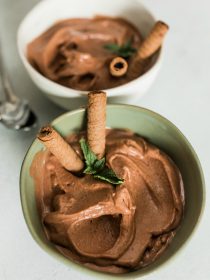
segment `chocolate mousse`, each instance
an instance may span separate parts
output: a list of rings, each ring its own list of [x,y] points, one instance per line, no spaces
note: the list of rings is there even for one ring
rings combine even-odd
[[[120,18],[97,16],[92,19],[86,18],[77,18],[62,20],[57,22],[43,33],[28,44],[27,51],[27,56],[31,65],[43,75],[51,80],[67,87],[79,90],[92,90],[112,88],[126,83],[145,73],[154,61],[151,57],[160,46],[163,36],[168,28],[163,29],[163,23],[159,24],[151,38],[144,44],[139,30],[127,20]],[[122,56],[119,61],[118,56]],[[141,63],[138,62],[141,57]],[[143,45],[143,49],[139,48]],[[140,49],[140,53],[136,50]],[[125,69],[120,69],[126,67]]]
[[[182,219],[184,204],[184,191],[182,177],[175,163],[162,151],[157,147],[153,145],[140,136],[126,129],[105,129],[105,121],[104,110],[98,106],[106,101],[103,95],[103,101],[99,93],[93,93],[89,95],[88,116],[88,127],[89,133],[83,132],[69,135],[65,140],[51,127],[43,127],[38,137],[47,148],[36,155],[31,167],[31,174],[35,181],[37,206],[47,238],[55,245],[57,249],[69,259],[93,269],[111,273],[123,273],[139,269],[152,263],[164,252],[173,238]],[[89,146],[98,158],[88,151],[88,146],[84,146],[86,135]],[[100,135],[98,141],[94,143],[92,135]],[[99,118],[99,122],[94,118],[93,111]],[[103,142],[106,146],[102,149],[97,149],[103,146]],[[114,177],[117,181],[111,181]]]

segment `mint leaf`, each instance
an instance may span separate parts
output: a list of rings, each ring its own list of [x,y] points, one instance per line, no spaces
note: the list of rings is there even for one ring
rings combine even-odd
[[[132,47],[132,38],[130,38],[125,44],[120,46],[116,44],[112,43],[105,45],[104,44],[104,48],[115,54],[124,58],[127,58],[133,55],[136,51],[136,49]]]
[[[106,181],[110,183],[115,185],[120,184],[122,184],[124,180],[120,178],[119,179],[113,170],[108,168],[109,167],[105,167],[103,170],[96,174],[94,174],[94,178],[100,179],[101,180]]]
[[[87,166],[89,167],[86,167],[84,171],[83,172],[83,173],[88,174],[95,174],[96,172],[91,166]]]
[[[105,157],[101,159],[96,161],[93,166],[94,169],[99,172],[99,171],[103,169],[105,165]]]
[[[131,47],[132,43],[132,38],[127,39],[129,40],[124,44],[124,49],[129,49]]]
[[[118,178],[114,171],[105,166],[105,157],[99,160],[98,160],[96,156],[91,150],[83,137],[80,140],[80,145],[85,159],[86,167],[83,173],[88,174],[92,174],[94,178],[109,182],[110,183],[115,185],[120,184],[125,180]]]
[[[116,44],[112,43],[109,44],[105,45],[104,44],[104,48],[113,52],[118,52],[120,48],[121,47]]]
[[[87,166],[88,168],[88,166],[92,166],[97,159],[96,155],[91,151],[89,147],[84,138],[81,138],[80,141],[80,145],[83,152],[84,158],[85,158],[85,162]]]

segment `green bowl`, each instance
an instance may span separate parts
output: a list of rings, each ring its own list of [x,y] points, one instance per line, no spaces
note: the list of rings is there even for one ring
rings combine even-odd
[[[198,158],[190,144],[180,131],[169,121],[156,113],[146,109],[129,105],[107,105],[107,127],[118,128],[128,128],[144,137],[167,153],[172,158],[179,168],[183,177],[186,201],[184,216],[182,223],[175,237],[166,252],[156,261],[148,267],[138,271],[118,276],[110,275],[93,271],[74,263],[69,260],[56,250],[54,246],[46,239],[37,211],[35,199],[34,183],[30,173],[30,167],[35,154],[44,147],[38,140],[34,141],[28,151],[23,162],[20,177],[20,191],[23,213],[29,229],[34,239],[46,252],[72,268],[71,272],[73,277],[74,270],[80,271],[81,274],[91,276],[97,279],[101,277],[104,279],[136,279],[158,268],[172,260],[189,240],[199,223],[204,208],[205,196],[205,191],[204,180],[201,166]],[[65,136],[73,132],[85,129],[86,119],[86,113],[85,109],[79,109],[67,113],[55,119],[52,123],[53,127]]]

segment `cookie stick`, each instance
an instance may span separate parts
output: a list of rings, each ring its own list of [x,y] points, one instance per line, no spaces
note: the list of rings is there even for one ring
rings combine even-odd
[[[104,156],[105,152],[105,146],[106,130],[105,132],[106,124],[106,93],[102,91],[93,91],[88,94],[88,103],[87,114],[88,118],[87,127],[87,136],[88,144],[91,150],[95,153],[98,158],[99,159],[100,159]]]
[[[149,34],[143,42],[137,51],[136,58],[136,59],[133,66],[132,67],[132,71],[136,71],[136,67],[144,69],[143,68],[146,60],[150,57],[160,48],[164,38],[169,28],[169,26],[165,23],[161,21],[157,21]],[[116,57],[111,61],[110,66],[110,74],[114,76],[119,77],[123,76],[127,72],[128,66],[127,61],[123,58],[120,57]],[[120,61],[121,65],[120,72],[115,66],[118,61]]]
[[[127,71],[128,67],[128,63],[127,62],[124,58],[120,57],[115,57],[111,62],[109,67],[110,73],[112,76],[119,77],[123,76]]]
[[[55,156],[64,168],[70,171],[76,172],[80,171],[84,167],[84,163],[83,162],[75,151],[60,135],[60,134],[49,125],[45,126],[43,126],[40,130],[37,136],[38,139],[49,149],[51,153],[55,155]]]
[[[164,38],[169,28],[169,26],[165,23],[161,21],[157,21],[149,34],[143,42],[139,48],[137,52],[137,59],[140,60],[144,60],[148,58],[154,54],[161,46]]]

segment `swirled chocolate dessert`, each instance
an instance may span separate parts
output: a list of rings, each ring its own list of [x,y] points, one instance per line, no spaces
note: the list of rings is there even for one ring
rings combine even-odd
[[[36,155],[31,168],[31,173],[35,181],[37,204],[45,232],[48,238],[57,248],[63,254],[70,259],[93,269],[113,273],[122,273],[132,271],[149,265],[164,252],[172,240],[181,221],[184,205],[184,193],[182,177],[177,167],[167,154],[141,137],[128,130],[116,129],[105,129],[105,96],[101,93],[90,93],[89,98],[87,132],[72,134],[64,140],[51,126],[43,127],[37,138],[48,148]]]
[[[67,87],[79,90],[95,90],[112,88],[126,83],[142,75],[152,65],[153,61],[152,56],[160,46],[164,35],[168,29],[167,25],[161,22],[155,25],[154,29],[148,38],[144,42],[140,31],[132,24],[128,21],[122,18],[116,18],[104,16],[98,16],[91,19],[87,18],[75,18],[63,20],[57,22],[43,33],[28,44],[27,51],[27,57],[32,66],[43,75],[51,80]]]

